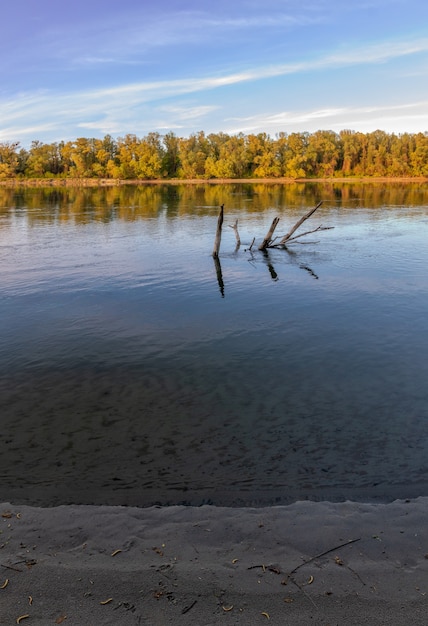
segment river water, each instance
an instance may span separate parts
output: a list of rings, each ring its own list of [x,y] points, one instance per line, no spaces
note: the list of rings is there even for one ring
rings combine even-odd
[[[0,500],[49,506],[66,503],[137,505],[167,504],[266,505],[304,499],[385,501],[428,494],[428,185],[418,184],[252,184],[148,185],[105,188],[0,188]],[[286,249],[256,250],[275,216],[281,217],[276,233],[281,236],[320,199],[324,203],[296,234],[324,225],[328,229],[305,236]],[[219,264],[211,255],[220,203],[226,205]],[[237,219],[241,241],[238,249],[232,227]]]

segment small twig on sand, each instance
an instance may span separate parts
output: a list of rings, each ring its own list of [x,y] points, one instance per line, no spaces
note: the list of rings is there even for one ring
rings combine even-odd
[[[194,600],[191,604],[187,606],[182,609],[182,614],[186,614],[188,612],[194,607],[197,602],[197,600]]]
[[[291,580],[305,596],[314,606],[317,610],[318,608],[318,607],[315,602],[305,591],[299,583],[292,577],[291,576]]]
[[[15,571],[20,572],[24,571],[23,570],[18,568],[2,564],[1,565],[0,563],[1,567]]]
[[[343,547],[345,547],[359,541],[361,538],[353,539],[347,542],[334,547],[319,554],[307,560],[300,564],[291,571],[288,575],[290,577],[299,569],[304,566],[326,555]]]
[[[314,556],[295,567],[288,575],[290,577],[299,569],[304,566],[326,555],[343,547],[345,547],[361,540],[361,538],[356,538],[329,549],[321,553]],[[265,571],[266,570],[272,571],[277,574],[283,574],[279,568],[273,565],[266,565],[262,564],[260,565],[256,565],[250,566],[246,569],[252,569],[261,568]]]

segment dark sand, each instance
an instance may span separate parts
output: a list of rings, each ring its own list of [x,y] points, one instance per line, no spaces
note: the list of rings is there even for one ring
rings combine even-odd
[[[61,506],[53,508],[38,508],[7,503],[0,505],[0,624],[14,624],[43,625],[64,623],[83,626],[183,624],[208,625],[214,624],[391,625],[426,625],[428,621],[428,497],[383,504],[297,502],[291,505],[265,508],[184,507],[180,506],[143,508],[95,506]]]

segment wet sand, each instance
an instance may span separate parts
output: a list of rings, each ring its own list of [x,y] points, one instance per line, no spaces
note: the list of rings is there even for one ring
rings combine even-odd
[[[0,508],[0,624],[24,623],[41,625],[65,623],[85,626],[151,624],[244,624],[389,625],[426,624],[428,581],[428,497],[383,504],[297,502],[287,506],[260,508],[185,507],[181,506],[140,508],[80,506],[40,508],[3,503]]]

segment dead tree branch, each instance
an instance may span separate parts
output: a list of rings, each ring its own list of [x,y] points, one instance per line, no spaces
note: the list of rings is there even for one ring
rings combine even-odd
[[[285,245],[291,238],[294,233],[303,223],[305,221],[314,214],[316,210],[322,205],[323,201],[320,201],[316,206],[309,211],[300,219],[295,224],[291,229],[280,241],[280,245]]]
[[[265,238],[258,248],[261,251],[266,250],[269,246],[271,242],[272,238],[272,236],[275,230],[280,218],[279,217],[275,217],[272,222],[271,226]]]
[[[289,243],[296,240],[297,239],[307,235],[310,234],[323,230],[333,229],[335,227],[325,227],[321,225],[316,228],[312,230],[302,233],[293,237],[290,237],[287,241],[287,243]],[[277,244],[273,243],[279,238],[275,238],[277,239],[273,240],[269,247],[273,248],[280,247],[284,247],[284,245],[282,241]]]
[[[233,225],[229,225],[229,227],[233,229],[235,233],[237,249],[241,244],[241,242],[238,230],[238,219],[236,219],[234,224]]]

